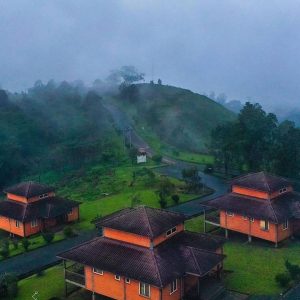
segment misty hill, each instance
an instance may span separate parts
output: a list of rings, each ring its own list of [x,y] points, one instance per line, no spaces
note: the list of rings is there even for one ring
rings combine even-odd
[[[210,138],[211,130],[221,123],[235,119],[235,114],[219,104],[205,96],[190,91],[186,89],[150,83],[151,84],[141,84],[125,86],[121,87],[120,95],[117,97],[117,101],[124,111],[128,113],[134,121],[136,126],[140,132],[150,130],[163,142],[183,150],[187,150],[195,152],[206,151]]]
[[[65,82],[59,85],[49,84],[45,85],[39,84],[24,94],[8,94],[0,90],[0,163],[1,167],[0,180],[0,186],[3,187],[12,181],[16,182],[25,175],[52,170],[66,170],[79,167],[90,162],[103,162],[112,161],[120,154],[121,144],[120,139],[115,130],[109,114],[103,106],[101,97],[92,92],[84,93]]]

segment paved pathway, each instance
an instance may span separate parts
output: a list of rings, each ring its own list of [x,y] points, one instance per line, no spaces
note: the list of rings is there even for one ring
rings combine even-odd
[[[47,246],[10,258],[0,262],[0,274],[8,272],[13,272],[19,276],[24,277],[32,274],[41,269],[53,264],[53,265],[59,261],[56,255],[69,249],[81,243],[91,239],[96,236],[96,231],[89,231],[80,234],[79,236],[73,238],[67,239],[63,241],[51,244]]]

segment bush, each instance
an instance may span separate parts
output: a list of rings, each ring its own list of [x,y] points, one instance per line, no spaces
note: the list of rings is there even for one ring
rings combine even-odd
[[[160,199],[159,202],[161,208],[163,208],[163,209],[167,207],[167,201],[164,199]]]
[[[156,154],[152,156],[152,160],[157,163],[161,163],[162,159],[162,155],[158,154]]]
[[[13,238],[12,241],[13,246],[15,250],[18,249],[19,244],[19,240],[15,238]]]
[[[173,196],[172,194],[172,199],[176,205],[177,204],[178,204],[180,200],[180,199],[179,195],[175,194]]]
[[[289,274],[285,273],[280,273],[275,276],[275,280],[277,283],[278,284],[282,287],[287,287],[290,281],[290,278]]]
[[[23,238],[22,241],[22,245],[25,251],[27,252],[30,245],[30,241],[26,238]]]
[[[56,235],[52,232],[48,231],[44,231],[43,233],[42,231],[42,236],[46,243],[49,244],[52,242],[55,236]]]
[[[73,237],[75,235],[72,227],[70,226],[66,226],[63,231],[64,235],[66,238]]]
[[[300,267],[297,265],[291,264],[287,259],[285,262],[285,266],[291,278],[291,279],[295,280],[295,279],[299,278],[300,274]]]
[[[0,242],[0,254],[3,258],[7,258],[9,255],[9,240],[7,238],[3,238]]]
[[[18,279],[16,275],[12,273],[4,273],[3,276],[0,277],[0,298],[6,299],[15,298],[18,292]]]

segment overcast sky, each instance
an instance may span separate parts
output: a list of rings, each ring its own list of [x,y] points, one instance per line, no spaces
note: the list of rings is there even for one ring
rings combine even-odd
[[[166,83],[191,89],[198,92],[207,92],[226,93],[230,99],[245,99],[249,97],[268,106],[283,103],[297,104],[300,109],[300,35],[300,1],[264,0],[209,0],[205,1],[199,0],[156,0],[101,0],[72,0],[68,1],[60,0],[0,0],[0,83],[3,88],[13,91],[27,90],[38,78],[45,82],[52,78],[57,81],[83,79],[87,84],[98,78],[105,78],[109,71],[123,65],[134,65],[148,75],[147,80],[151,79],[151,70],[153,65],[154,79],[160,78]]]

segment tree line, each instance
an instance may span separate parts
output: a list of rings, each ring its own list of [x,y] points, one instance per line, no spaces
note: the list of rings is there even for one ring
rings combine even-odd
[[[212,132],[211,148],[216,160],[216,166],[221,167],[227,175],[232,170],[239,170],[240,172],[251,171],[260,171],[262,170],[276,174],[289,177],[296,178],[300,178],[300,129],[296,127],[294,123],[290,121],[279,122],[275,114],[271,113],[266,113],[258,103],[254,104],[247,102],[234,121],[225,123],[216,127]]]

